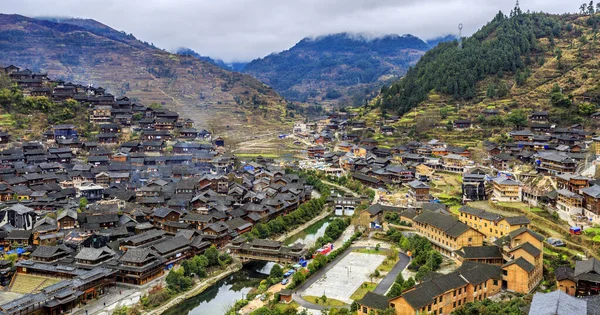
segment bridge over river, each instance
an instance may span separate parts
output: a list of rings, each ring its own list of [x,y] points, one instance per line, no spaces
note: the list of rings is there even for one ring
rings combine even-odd
[[[254,261],[266,261],[284,264],[287,263],[295,264],[302,258],[306,257],[308,250],[304,248],[303,244],[298,243],[291,245],[285,246],[282,242],[264,239],[253,239],[249,241],[243,237],[238,237],[231,242],[227,247],[231,252],[232,255],[238,258],[243,262]]]

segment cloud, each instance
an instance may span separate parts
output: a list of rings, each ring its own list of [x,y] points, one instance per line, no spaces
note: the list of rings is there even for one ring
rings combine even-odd
[[[92,1],[70,0],[53,1],[39,0],[1,0],[0,12],[21,14],[27,16],[67,16],[94,19],[113,28],[134,34],[138,39],[153,43],[159,47],[172,51],[180,47],[189,47],[201,54],[228,61],[247,61],[289,48],[304,37],[317,36],[341,32],[356,32],[370,34],[412,34],[425,39],[457,32],[458,23],[464,23],[463,34],[471,34],[482,26],[501,10],[506,14],[514,7],[515,0],[297,0],[290,1],[283,0],[106,0]],[[522,10],[541,11],[552,13],[561,13],[577,11],[579,6],[571,1],[559,0],[529,0],[520,2]]]

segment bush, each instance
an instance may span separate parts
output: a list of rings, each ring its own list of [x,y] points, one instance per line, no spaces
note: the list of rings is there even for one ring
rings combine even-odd
[[[193,282],[191,278],[185,276],[183,268],[176,270],[172,269],[169,273],[166,278],[166,282],[169,290],[175,293],[183,292],[187,290],[192,287]]]

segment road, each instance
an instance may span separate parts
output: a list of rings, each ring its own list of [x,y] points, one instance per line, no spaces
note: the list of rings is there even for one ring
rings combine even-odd
[[[307,301],[302,298],[301,294],[305,289],[309,287],[318,280],[351,252],[356,249],[360,249],[373,248],[369,246],[355,246],[347,249],[343,254],[339,256],[333,261],[329,263],[323,268],[318,271],[299,286],[295,288],[292,296],[293,300],[303,307],[315,310],[326,310],[323,306],[314,304]],[[399,253],[400,259],[388,274],[378,285],[375,289],[374,293],[384,294],[388,291],[398,274],[405,269],[409,262],[409,257],[403,253]],[[386,249],[382,249],[384,252]]]
[[[373,292],[378,294],[385,295],[389,290],[393,284],[397,276],[407,267],[410,262],[410,258],[406,254],[399,252],[400,259],[388,274],[382,279]]]

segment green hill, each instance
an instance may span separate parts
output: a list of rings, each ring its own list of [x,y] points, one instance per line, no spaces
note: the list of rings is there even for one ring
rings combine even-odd
[[[375,102],[384,112],[404,115],[399,125],[430,137],[457,137],[463,139],[475,136],[491,136],[516,125],[527,125],[526,116],[533,111],[549,111],[550,122],[563,126],[579,122],[589,126],[595,124],[588,116],[596,111],[600,94],[598,80],[599,52],[597,42],[597,30],[600,23],[600,14],[554,15],[539,13],[524,13],[516,7],[508,16],[498,12],[494,19],[470,37],[464,38],[462,50],[456,43],[442,43],[426,53],[404,78],[383,89]],[[436,128],[446,126],[455,119],[470,119],[483,130],[467,134]],[[483,115],[485,109],[497,111],[498,115]]]

